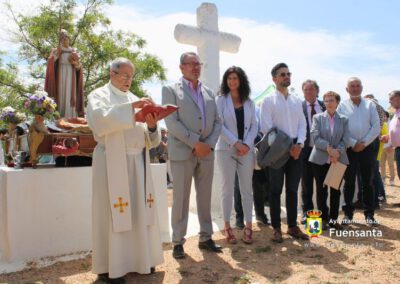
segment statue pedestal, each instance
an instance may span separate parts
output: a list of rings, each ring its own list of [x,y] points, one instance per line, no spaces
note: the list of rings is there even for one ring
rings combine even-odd
[[[19,170],[11,168],[0,167],[0,264],[3,260],[10,263],[79,252],[90,251],[92,244],[92,167],[86,167],[25,169]],[[157,207],[162,242],[170,242],[170,237],[166,184],[166,180],[158,178],[166,175],[166,164],[152,164],[151,167],[155,194],[158,200]]]

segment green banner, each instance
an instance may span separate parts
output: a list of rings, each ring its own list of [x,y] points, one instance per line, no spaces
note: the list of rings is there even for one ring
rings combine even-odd
[[[255,98],[253,100],[256,106],[260,104],[262,104],[261,103],[265,97],[269,96],[270,94],[274,93],[276,88],[274,84],[271,84],[259,95]]]

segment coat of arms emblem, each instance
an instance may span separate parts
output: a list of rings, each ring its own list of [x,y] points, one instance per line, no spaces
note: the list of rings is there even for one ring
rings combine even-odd
[[[321,219],[322,212],[319,210],[312,209],[314,210],[311,210],[307,211],[307,215],[306,230],[307,234],[312,238],[314,237],[318,237],[318,235],[322,234],[322,217]]]

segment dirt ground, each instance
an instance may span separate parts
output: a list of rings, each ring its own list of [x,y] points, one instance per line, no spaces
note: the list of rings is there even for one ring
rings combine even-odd
[[[223,246],[223,253],[217,254],[200,251],[197,247],[198,237],[189,238],[184,247],[187,257],[183,260],[176,261],[172,256],[172,246],[168,244],[164,245],[164,251],[165,263],[156,268],[156,273],[152,275],[140,275],[133,273],[126,275],[127,283],[266,283],[394,283],[400,280],[400,186],[386,186],[387,202],[381,209],[376,211],[376,218],[381,224],[376,230],[380,230],[382,236],[375,230],[376,237],[356,237],[330,236],[329,231],[309,242],[294,240],[285,234],[283,244],[275,244],[270,241],[272,234],[271,227],[260,227],[256,224],[253,225],[255,242],[251,245],[246,245],[240,242],[235,245],[227,245],[220,231],[213,236],[217,243]],[[31,268],[20,272],[0,275],[0,283],[92,283],[97,277],[91,273],[91,259],[90,255],[83,259],[59,263],[43,268]],[[349,229],[361,232],[372,231],[372,228],[362,224],[352,224]],[[353,220],[364,220],[362,211],[357,210]],[[239,239],[241,232],[235,228],[234,232]],[[283,233],[288,228],[283,226]],[[397,179],[395,184],[400,185]]]

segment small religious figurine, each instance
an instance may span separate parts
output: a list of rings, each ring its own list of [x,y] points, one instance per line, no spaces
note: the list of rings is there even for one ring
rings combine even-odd
[[[44,117],[40,115],[35,115],[35,119],[34,120],[29,128],[29,139],[28,137],[29,142],[30,160],[32,163],[32,167],[36,169],[39,157],[37,153],[37,149],[44,139],[45,134],[49,133],[44,123]]]
[[[35,168],[37,164],[38,160],[37,150],[39,146],[42,142],[45,136],[48,132],[47,128],[45,124],[45,118],[50,120],[54,120],[59,115],[56,111],[57,105],[52,98],[48,97],[46,92],[41,91],[37,91],[33,94],[30,94],[25,101],[24,104],[25,109],[35,116],[29,128],[29,135],[28,140],[29,144],[30,160],[32,163],[32,167]]]
[[[59,44],[58,48],[53,48],[48,59],[47,66],[45,84],[45,90],[50,97],[54,98],[58,106],[58,110],[61,117],[75,117],[84,115],[83,77],[83,72],[79,54],[75,48],[69,46],[70,44],[70,39],[66,30],[61,30],[59,37]]]

